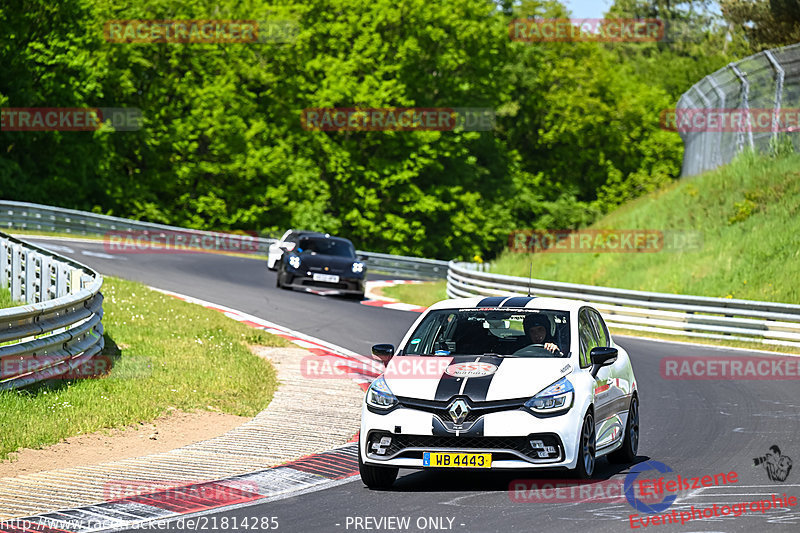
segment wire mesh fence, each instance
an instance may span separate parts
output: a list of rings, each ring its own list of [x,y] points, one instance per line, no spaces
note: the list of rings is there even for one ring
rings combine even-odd
[[[701,80],[681,97],[676,108],[675,125],[683,140],[685,147],[682,176],[689,176],[724,165],[745,149],[752,149],[760,152],[798,150],[800,146],[800,60],[800,43],[786,47],[764,51],[727,66]]]

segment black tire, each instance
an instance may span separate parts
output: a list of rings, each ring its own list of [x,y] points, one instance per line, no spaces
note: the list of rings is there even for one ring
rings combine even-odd
[[[284,290],[291,290],[291,286],[286,286],[283,282],[283,276],[282,272],[278,271],[277,276],[276,286]]]
[[[386,467],[369,465],[362,462],[360,451],[358,461],[360,475],[363,483],[370,489],[387,489],[393,484],[397,477],[399,468],[395,467]]]
[[[278,288],[282,288],[281,281],[281,273],[279,270],[276,275],[276,287]]]
[[[594,474],[596,462],[596,432],[593,414],[590,410],[586,415],[582,425],[578,451],[578,460],[574,472],[579,479],[590,479]]]
[[[626,464],[633,463],[636,457],[638,451],[639,435],[639,422],[638,399],[635,395],[631,401],[628,414],[623,443],[621,447],[610,454],[608,458],[610,462],[621,464]]]

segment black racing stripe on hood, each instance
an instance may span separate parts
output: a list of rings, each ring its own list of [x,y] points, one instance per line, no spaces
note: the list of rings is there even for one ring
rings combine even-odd
[[[534,297],[514,297],[509,299],[504,303],[503,302],[502,307],[522,308],[526,306],[529,302],[536,298]]]
[[[459,394],[464,378],[460,378],[452,376],[443,371],[434,398],[435,401],[447,401]],[[454,356],[451,365],[459,363],[472,362],[476,360],[476,356]]]
[[[498,307],[503,301],[507,299],[507,297],[502,296],[500,297],[489,297],[485,298],[478,303],[476,307]]]
[[[472,402],[481,402],[486,401],[486,397],[490,386],[497,372],[487,376],[467,378],[467,382],[464,390],[463,395],[468,397]],[[484,363],[491,363],[499,367],[503,360],[501,357],[489,356],[482,356],[479,362]]]

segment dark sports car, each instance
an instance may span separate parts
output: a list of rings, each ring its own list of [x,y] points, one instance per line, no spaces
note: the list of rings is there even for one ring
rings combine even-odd
[[[293,249],[284,253],[278,265],[277,280],[277,287],[285,289],[299,288],[306,289],[325,289],[334,290],[338,293],[363,298],[365,289],[366,265],[356,254],[353,244],[347,239],[318,234],[302,236],[298,239],[297,244]]]

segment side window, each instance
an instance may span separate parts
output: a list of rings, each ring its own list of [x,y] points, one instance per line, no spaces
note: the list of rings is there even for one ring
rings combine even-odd
[[[598,343],[598,346],[605,347],[609,346],[610,342],[608,332],[604,322],[602,318],[596,310],[590,310],[589,314],[591,318]]]
[[[579,329],[580,355],[580,364],[581,368],[586,368],[591,365],[590,356],[591,349],[597,346],[597,342],[588,314],[586,310],[581,310],[579,316],[578,329]]]

